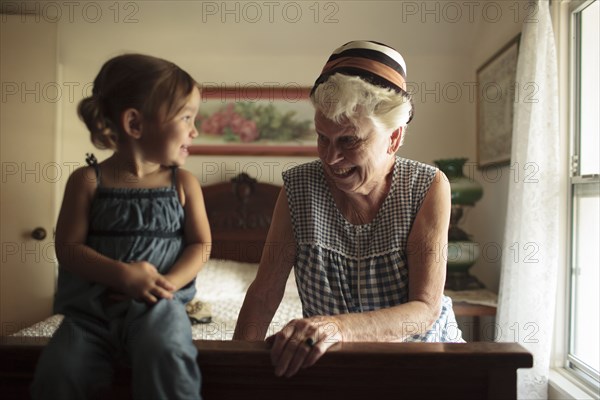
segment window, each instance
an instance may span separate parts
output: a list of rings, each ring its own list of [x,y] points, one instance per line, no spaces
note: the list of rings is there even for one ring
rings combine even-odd
[[[567,368],[580,381],[597,392],[599,387],[600,355],[599,337],[600,327],[600,274],[600,251],[598,247],[600,240],[600,172],[599,73],[600,24],[599,17],[599,1],[572,2],[570,7],[571,89],[570,115],[571,165],[569,202],[570,230],[571,241],[569,255],[570,260],[569,287],[570,294],[568,344],[565,363]]]

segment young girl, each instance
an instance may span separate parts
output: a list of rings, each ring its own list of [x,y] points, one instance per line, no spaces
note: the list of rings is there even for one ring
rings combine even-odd
[[[94,82],[92,96],[80,101],[78,112],[91,134],[91,140],[97,148],[114,150],[112,157],[98,164],[93,156],[88,157],[89,166],[74,171],[67,184],[56,230],[56,251],[60,266],[55,311],[66,316],[40,358],[32,388],[33,398],[74,399],[99,397],[111,384],[115,362],[124,360],[132,367],[133,397],[141,399],[200,399],[200,372],[196,362],[197,352],[192,340],[190,323],[184,305],[193,298],[195,291],[194,279],[210,252],[211,237],[200,186],[192,174],[177,167],[184,164],[193,138],[197,136],[194,121],[200,102],[200,93],[196,83],[187,73],[168,61],[144,55],[128,54],[113,58],[104,64]]]

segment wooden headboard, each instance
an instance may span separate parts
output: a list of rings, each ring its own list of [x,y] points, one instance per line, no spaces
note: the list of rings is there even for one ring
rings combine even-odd
[[[270,224],[272,215],[281,187],[266,183],[258,182],[244,172],[234,177],[231,181],[203,187],[203,194],[212,234],[212,245],[211,258],[222,259],[254,263],[259,262]]]

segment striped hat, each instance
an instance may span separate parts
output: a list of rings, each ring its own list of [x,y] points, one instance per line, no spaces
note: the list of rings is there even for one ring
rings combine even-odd
[[[357,76],[374,85],[395,90],[397,92],[406,91],[406,65],[402,56],[394,49],[384,44],[373,41],[352,41],[336,49],[329,58],[313,87],[311,93],[330,76],[336,73],[348,75]]]

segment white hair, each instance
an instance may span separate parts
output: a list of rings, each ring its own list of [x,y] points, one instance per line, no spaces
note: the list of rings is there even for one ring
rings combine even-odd
[[[317,111],[321,112],[325,117],[337,123],[348,121],[356,126],[360,117],[365,117],[370,119],[378,131],[390,132],[403,127],[401,140],[403,141],[408,123],[410,121],[413,106],[408,92],[398,93],[393,90],[373,85],[356,76],[352,76],[336,73],[329,77],[315,89],[311,96],[311,101]]]

